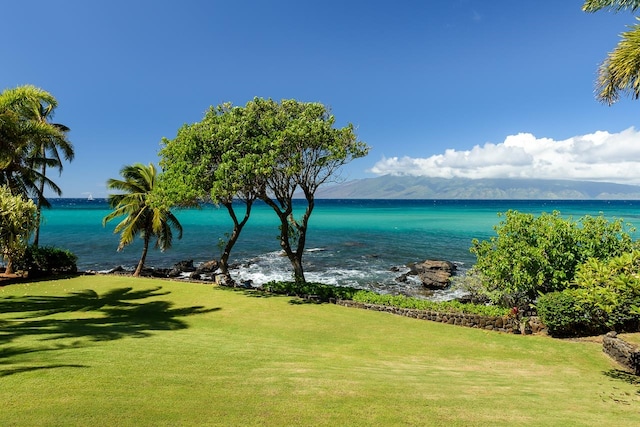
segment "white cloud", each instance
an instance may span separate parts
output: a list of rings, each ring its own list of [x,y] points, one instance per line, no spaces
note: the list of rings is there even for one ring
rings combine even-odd
[[[613,182],[627,184],[640,184],[640,133],[632,127],[619,133],[612,134],[605,131],[600,131],[559,141],[547,138],[536,138],[533,134],[523,133],[509,136],[500,144],[487,143],[482,146],[475,145],[471,150],[459,151],[448,149],[443,153],[426,158],[396,157],[384,158],[376,163],[369,171],[379,175],[407,175],[450,178],[454,177],[475,178],[522,178],[587,180]]]

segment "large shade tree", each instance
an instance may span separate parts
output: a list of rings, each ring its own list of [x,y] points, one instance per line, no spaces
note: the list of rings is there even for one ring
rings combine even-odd
[[[171,247],[173,235],[172,228],[176,229],[179,233],[178,238],[182,238],[182,227],[178,220],[167,207],[153,206],[149,199],[156,186],[159,177],[154,164],[145,165],[139,163],[125,166],[119,171],[123,179],[108,179],[107,184],[108,189],[120,192],[108,195],[108,203],[114,210],[103,219],[103,227],[108,222],[118,217],[124,216],[123,220],[115,227],[114,233],[120,233],[119,252],[133,242],[136,236],[140,235],[143,241],[143,248],[141,256],[133,275],[139,277],[144,266],[151,240],[155,237],[156,241],[155,246],[163,251]]]
[[[634,99],[640,98],[640,22],[634,25],[630,25],[627,30],[621,34],[621,39],[618,44],[608,55],[599,68],[597,81],[596,96],[600,101],[610,105],[618,101],[621,95],[629,95]],[[604,9],[615,11],[628,10],[635,13],[640,7],[640,0],[587,0],[583,5],[583,10],[587,12],[594,12]]]
[[[291,263],[295,283],[305,283],[303,259],[307,236],[309,220],[315,207],[315,193],[320,186],[339,177],[338,173],[341,167],[352,160],[366,155],[369,147],[357,138],[352,124],[339,128],[335,128],[335,118],[322,103],[306,103],[295,100],[283,100],[278,103],[272,100],[256,99],[246,108],[257,111],[259,129],[265,130],[274,158],[273,169],[268,175],[261,199],[273,209],[280,221],[280,245]],[[305,204],[296,211],[294,204],[294,198],[299,190],[302,194]]]
[[[173,140],[163,139],[163,146],[160,153],[163,171],[160,187],[162,204],[175,205],[200,206],[204,203],[212,202],[225,208],[233,224],[232,230],[222,242],[223,246],[219,266],[225,283],[233,284],[228,267],[231,252],[250,216],[253,204],[257,199],[264,184],[265,176],[271,169],[271,163],[259,141],[263,136],[248,117],[246,109],[224,104],[209,109],[201,122],[183,126]]]
[[[365,155],[368,149],[365,143],[357,141],[352,124],[340,129],[334,127],[335,119],[322,104],[285,100],[278,102],[269,99],[255,98],[243,107],[232,107],[228,104],[211,109],[201,122],[181,128],[174,140],[165,140],[161,151],[163,171],[163,193],[172,195],[167,199],[172,203],[189,203],[199,200],[210,200],[226,207],[234,224],[221,257],[221,267],[228,279],[228,256],[250,214],[253,202],[259,197],[276,212],[280,223],[280,245],[292,264],[295,281],[305,281],[302,262],[308,227],[308,222],[315,205],[315,192],[320,185],[336,177],[340,167],[351,160]],[[307,202],[300,212],[294,210],[293,198],[300,193]],[[238,205],[245,206],[240,216],[235,210]]]

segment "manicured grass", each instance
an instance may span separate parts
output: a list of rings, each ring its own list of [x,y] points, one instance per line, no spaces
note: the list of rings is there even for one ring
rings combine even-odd
[[[541,336],[519,336],[453,326],[327,304],[312,304],[281,296],[267,296],[198,284],[111,276],[88,276],[0,287],[0,426],[82,426],[327,425],[478,426],[550,425],[635,426],[640,424],[640,384],[603,354],[599,343],[557,340]]]

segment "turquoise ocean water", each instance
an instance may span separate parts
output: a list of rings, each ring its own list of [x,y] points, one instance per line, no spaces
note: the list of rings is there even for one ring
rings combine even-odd
[[[318,200],[310,222],[304,262],[307,280],[385,290],[392,288],[409,294],[420,286],[415,283],[401,284],[395,281],[407,263],[430,259],[442,259],[457,263],[461,272],[473,265],[475,258],[469,251],[472,238],[486,239],[495,234],[493,228],[500,220],[497,213],[512,209],[535,214],[557,210],[576,219],[584,215],[597,215],[602,212],[607,218],[621,218],[637,227],[640,223],[640,201],[558,201],[538,200],[516,201],[458,200]],[[105,199],[52,199],[52,208],[44,211],[44,220],[41,230],[41,245],[50,245],[68,249],[78,255],[78,267],[82,270],[107,270],[119,266],[133,268],[140,256],[141,246],[139,241],[117,253],[118,235],[113,233],[117,219],[102,227],[102,218],[110,212]],[[277,219],[269,207],[259,202],[252,211],[252,216],[234,250],[230,262],[239,264],[232,274],[236,279],[261,284],[271,280],[289,280],[291,276],[288,260],[282,256],[277,239],[278,232]],[[147,266],[170,267],[180,260],[193,260],[195,264],[220,257],[218,242],[232,227],[225,209],[208,206],[202,209],[181,209],[175,211],[184,229],[183,239],[174,241],[173,247],[165,253],[151,249],[147,259]]]

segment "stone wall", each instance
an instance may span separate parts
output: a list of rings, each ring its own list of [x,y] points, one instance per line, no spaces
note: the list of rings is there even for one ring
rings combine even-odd
[[[520,322],[513,318],[498,316],[486,316],[471,314],[449,313],[445,313],[433,311],[399,308],[381,305],[355,302],[350,300],[337,300],[335,304],[351,307],[371,310],[391,313],[408,317],[427,320],[461,326],[511,333],[521,333],[521,327]],[[533,332],[530,324],[525,333]],[[533,323],[529,319],[528,324]],[[523,327],[523,333],[525,328]]]
[[[619,363],[632,371],[636,375],[640,375],[640,351],[633,345],[617,337],[616,331],[607,333],[603,339],[603,351],[608,355]]]

